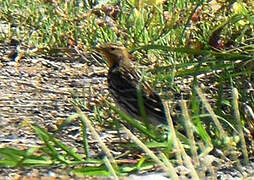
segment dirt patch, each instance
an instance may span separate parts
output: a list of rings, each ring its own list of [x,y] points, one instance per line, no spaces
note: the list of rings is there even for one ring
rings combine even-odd
[[[31,124],[35,123],[45,128],[49,131],[54,132],[62,121],[75,112],[71,101],[73,100],[72,96],[78,96],[85,99],[90,103],[94,103],[96,94],[107,94],[106,79],[107,67],[102,64],[96,66],[91,63],[94,60],[92,56],[82,56],[78,53],[72,53],[73,56],[53,57],[41,56],[43,57],[21,56],[17,45],[3,44],[0,47],[1,54],[0,73],[0,147],[17,147],[21,149],[28,149],[42,144],[31,128]],[[53,167],[39,168],[32,169],[26,168],[15,169],[1,168],[0,171],[1,176],[5,178],[18,179],[22,177],[51,177],[64,179],[65,178],[69,179],[71,169],[63,169],[57,165]],[[82,151],[82,144],[80,134],[80,127],[79,122],[74,122],[66,127],[58,137],[68,146],[78,148]],[[253,174],[252,170],[254,166],[252,162],[250,165],[242,168],[246,174],[241,174],[239,170],[230,168],[226,166],[213,174],[208,174],[203,176],[216,176],[220,179],[229,179],[240,178],[244,176]],[[96,91],[92,95],[88,93],[91,87]],[[86,111],[87,115],[92,115],[92,111]],[[97,148],[96,143],[93,148]]]

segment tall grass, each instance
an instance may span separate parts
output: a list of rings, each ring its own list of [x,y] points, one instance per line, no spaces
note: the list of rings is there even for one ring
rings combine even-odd
[[[46,54],[52,56],[68,56],[71,49],[91,52],[96,45],[108,42],[118,42],[126,46],[138,62],[137,68],[141,68],[146,72],[145,80],[151,84],[164,98],[168,118],[169,126],[151,129],[128,116],[115,107],[109,99],[104,99],[104,106],[110,107],[111,111],[97,106],[94,110],[98,114],[102,113],[114,114],[118,122],[131,125],[136,135],[124,127],[120,126],[127,135],[133,142],[119,143],[116,149],[123,154],[118,157],[112,155],[111,150],[101,139],[93,124],[80,109],[87,107],[84,99],[75,99],[75,105],[77,112],[66,120],[64,126],[71,122],[79,119],[82,125],[84,154],[76,152],[65,145],[52,135],[36,125],[31,126],[44,144],[44,146],[32,148],[25,151],[9,147],[0,149],[0,166],[5,167],[48,166],[58,164],[73,167],[72,172],[78,175],[103,175],[116,177],[133,173],[155,170],[158,166],[174,179],[179,178],[174,167],[184,164],[189,170],[192,178],[198,179],[201,173],[194,170],[200,165],[201,159],[212,153],[216,149],[220,149],[224,157],[233,157],[233,161],[241,158],[231,154],[238,152],[243,156],[244,164],[248,164],[248,155],[254,152],[247,146],[253,142],[253,138],[246,139],[247,135],[254,134],[248,131],[249,127],[254,118],[246,112],[243,103],[254,110],[254,99],[253,88],[254,84],[253,35],[254,20],[253,5],[249,2],[187,1],[140,1],[134,0],[114,1],[106,3],[102,1],[68,1],[64,2],[52,1],[18,1],[4,0],[0,6],[0,24],[6,24],[7,28],[0,33],[0,41],[8,43],[13,39],[19,39],[22,45],[30,49],[36,49],[31,55],[28,50],[23,56],[41,56]],[[92,134],[105,154],[103,158],[90,156],[88,129]],[[175,104],[181,105],[180,112],[173,108]],[[103,127],[103,123],[102,127],[120,128],[115,124]]]

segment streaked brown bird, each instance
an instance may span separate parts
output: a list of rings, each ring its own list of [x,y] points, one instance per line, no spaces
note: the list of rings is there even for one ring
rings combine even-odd
[[[105,57],[108,63],[109,67],[108,78],[107,76],[108,82],[109,90],[119,108],[124,112],[130,116],[136,119],[141,120],[141,114],[138,103],[138,94],[139,90],[141,90],[144,106],[148,122],[154,125],[167,124],[167,120],[165,114],[164,107],[160,98],[158,94],[146,83],[141,81],[141,76],[139,72],[135,70],[133,63],[131,62],[130,55],[125,47],[118,44],[109,43],[101,46],[97,47],[97,50],[102,53]]]

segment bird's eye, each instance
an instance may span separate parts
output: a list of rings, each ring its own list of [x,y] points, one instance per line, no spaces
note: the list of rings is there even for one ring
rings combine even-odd
[[[110,49],[113,51],[116,49],[113,47]]]

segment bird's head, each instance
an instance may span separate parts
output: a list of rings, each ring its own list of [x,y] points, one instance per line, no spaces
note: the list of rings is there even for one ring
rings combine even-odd
[[[110,43],[108,44],[101,45],[96,48],[96,50],[102,53],[105,57],[108,63],[110,68],[121,62],[119,61],[124,61],[129,60],[129,54],[126,48],[121,45],[117,44]]]

